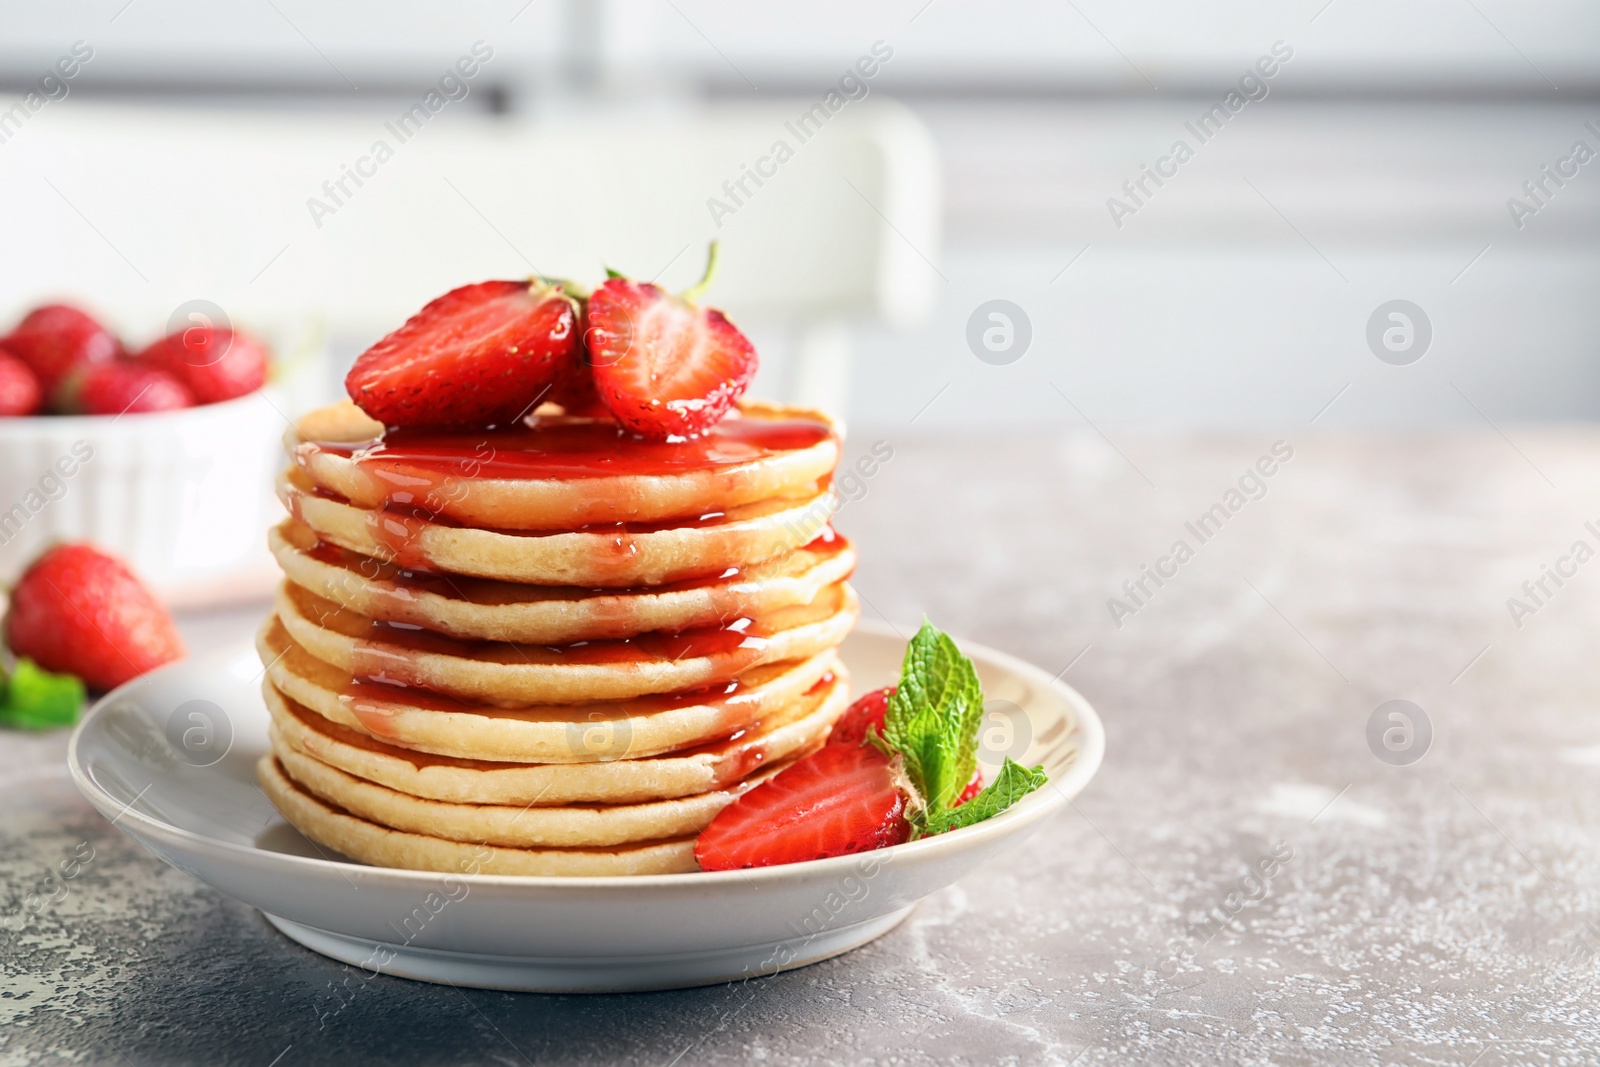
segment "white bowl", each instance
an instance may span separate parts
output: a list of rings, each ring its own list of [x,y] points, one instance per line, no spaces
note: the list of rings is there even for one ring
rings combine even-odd
[[[263,534],[278,508],[270,487],[282,463],[285,399],[271,387],[238,399],[171,412],[98,416],[44,416],[0,419],[0,580],[9,584],[45,546],[58,541],[90,541],[124,559],[168,602],[193,603],[251,595],[270,587],[272,569]]]
[[[867,854],[752,870],[636,877],[572,878],[454,875],[372,867],[331,856],[290,828],[255,784],[254,764],[267,749],[267,716],[257,688],[262,672],[253,650],[243,647],[209,659],[172,664],[112,692],[92,709],[72,737],[68,763],[78,788],[115,825],[173,865],[262,912],[280,931],[309,948],[351,964],[357,981],[383,974],[478,987],[557,992],[592,992],[678,988],[754,977],[822,960],[861,945],[895,927],[916,902],[1011,848],[1082,789],[1098,768],[1105,743],[1100,721],[1082,696],[1036,667],[969,642],[959,642],[977,666],[986,691],[1009,714],[1008,745],[1027,763],[1042,762],[1052,782],[1000,816],[968,828]],[[892,683],[897,676],[905,642],[888,628],[864,624],[844,644],[843,655],[858,691]]]

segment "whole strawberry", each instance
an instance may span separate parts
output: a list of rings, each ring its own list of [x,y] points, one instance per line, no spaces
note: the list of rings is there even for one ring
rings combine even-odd
[[[718,422],[747,387],[759,364],[753,344],[718,310],[698,307],[695,302],[714,276],[718,247],[713,243],[705,277],[681,297],[673,297],[654,285],[615,276],[596,289],[588,301],[586,339],[594,380],[601,400],[623,426],[642,437],[659,440],[699,435]]]
[[[109,690],[185,653],[171,615],[121,561],[84,543],[54,546],[30,566],[14,588],[5,622],[6,639],[14,655],[29,658],[45,669],[77,675],[92,689]]]
[[[489,281],[459,288],[433,300],[398,329],[377,342],[357,359],[344,382],[349,396],[365,413],[389,426],[422,429],[470,429],[507,425],[531,411],[582,359],[578,302],[557,283],[534,281]]]
[[[66,410],[94,415],[112,415],[174,410],[194,406],[194,397],[176,377],[160,369],[136,361],[124,359],[91,368],[73,376],[66,385],[63,403]]]
[[[42,406],[43,393],[37,377],[26,363],[0,348],[0,417],[24,416],[35,414]]]
[[[69,305],[55,304],[42,306],[31,311],[2,343],[6,349],[29,366],[37,377],[47,402],[55,404],[58,387],[73,371],[114,360],[122,351],[120,342],[88,313]]]
[[[184,385],[198,404],[210,404],[237,398],[259,389],[265,382],[268,364],[268,350],[262,342],[247,333],[219,328],[195,326],[169,335],[149,345],[136,356],[137,360],[165,371]]]

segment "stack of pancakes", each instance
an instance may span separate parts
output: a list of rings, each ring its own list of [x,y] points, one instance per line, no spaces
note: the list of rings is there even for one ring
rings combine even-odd
[[[748,403],[697,442],[651,443],[620,435],[610,423],[541,414],[516,429],[476,434],[390,434],[347,403],[309,414],[286,439],[293,464],[278,486],[290,516],[269,537],[286,579],[258,639],[273,750],[258,766],[262,786],[284,816],[309,838],[347,856],[385,867],[532,875],[643,874],[694,870],[693,839],[723,806],[821,743],[849,701],[847,679],[835,653],[859,614],[848,583],[855,552],[828,526],[839,440],[831,423],[814,413]]]

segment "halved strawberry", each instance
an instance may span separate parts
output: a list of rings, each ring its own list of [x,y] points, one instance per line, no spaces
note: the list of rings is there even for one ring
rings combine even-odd
[[[694,851],[702,870],[728,870],[799,862],[873,850],[906,841],[911,833],[906,817],[907,803],[896,761],[871,746],[827,745],[749,791],[722,810],[700,834]]]
[[[610,411],[602,402],[597,392],[592,370],[584,353],[580,354],[570,367],[555,380],[545,400],[560,405],[567,416],[610,417]]]
[[[881,732],[889,701],[896,688],[891,686],[869,692],[856,700],[835,723],[828,739],[828,744],[862,744],[870,733]]]
[[[807,861],[871,850],[971,826],[999,814],[1049,780],[1041,765],[1029,769],[1006,758],[987,789],[975,764],[984,700],[976,669],[951,638],[925,621],[906,649],[899,686],[866,694],[847,709],[826,745],[751,790],[718,813],[696,840],[695,856],[703,870],[724,870]]]
[[[673,297],[654,285],[615,276],[595,290],[588,302],[586,340],[594,378],[600,398],[624,427],[645,438],[694,437],[719,421],[753,378],[759,362],[752,343],[718,310],[697,307],[694,301],[709,284],[717,260],[715,243],[705,277],[681,297]]]
[[[400,327],[358,357],[345,382],[348,394],[367,414],[389,426],[424,428],[477,428],[510,424],[546,398],[554,382],[581,357],[578,303],[557,284],[534,281],[491,281],[458,288],[432,301]]]

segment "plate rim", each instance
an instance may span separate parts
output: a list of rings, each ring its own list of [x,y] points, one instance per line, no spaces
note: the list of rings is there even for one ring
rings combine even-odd
[[[471,879],[474,885],[520,889],[620,892],[630,888],[750,887],[812,875],[823,877],[854,867],[867,855],[915,858],[956,850],[1041,820],[1068,804],[1097,773],[1104,758],[1105,728],[1091,703],[1073,687],[1030,662],[978,642],[955,638],[957,645],[970,656],[976,653],[1054,692],[1066,702],[1079,743],[1067,772],[999,815],[975,825],[874,851],[758,868],[642,875],[554,876],[475,874],[450,875]],[[198,659],[181,659],[119,686],[96,701],[74,729],[68,743],[67,767],[76,789],[106,818],[106,808],[123,807],[115,822],[130,820],[151,837],[180,847],[232,854],[244,861],[284,863],[289,867],[343,875],[353,871],[402,883],[433,883],[446,872],[394,868],[286,853],[223,840],[173,825],[120,802],[91,777],[79,756],[79,743],[88,730],[125,691],[148,684],[155,674],[174,673],[214,661],[226,663],[254,645],[247,638]],[[903,631],[891,623],[862,619],[851,632],[904,641]]]

